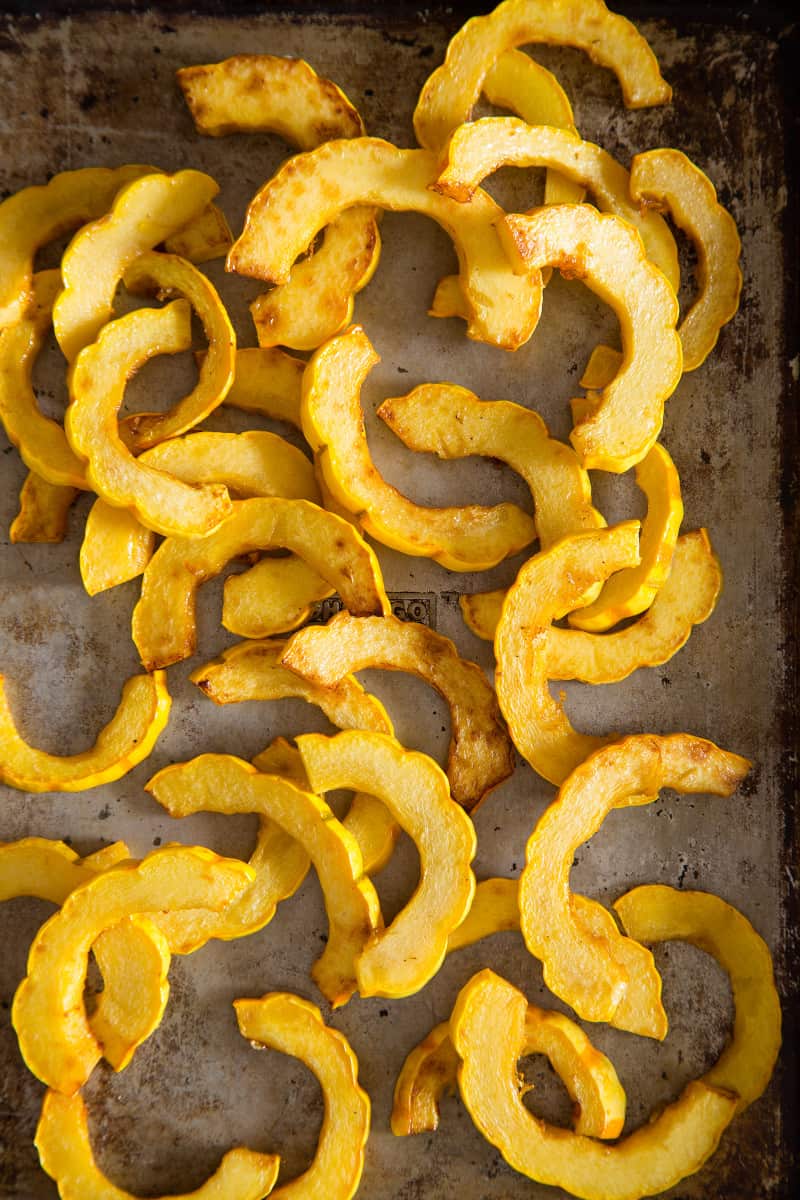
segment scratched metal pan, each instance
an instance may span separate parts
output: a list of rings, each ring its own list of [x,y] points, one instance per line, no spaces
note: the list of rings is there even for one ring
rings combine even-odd
[[[738,1200],[796,1196],[797,846],[793,799],[797,675],[795,475],[798,358],[797,317],[796,121],[789,104],[796,42],[782,13],[654,4],[627,8],[652,43],[675,92],[671,107],[627,112],[614,77],[568,49],[536,48],[572,96],[578,128],[624,160],[651,146],[679,146],[707,170],[742,231],[744,282],[742,307],[705,366],[683,379],[668,408],[663,436],[683,479],[687,529],[707,526],[726,573],[719,609],[670,663],[606,688],[569,687],[567,704],[576,723],[587,730],[692,731],[749,756],[757,765],[749,782],[730,800],[665,796],[656,805],[614,813],[575,861],[574,886],[608,903],[632,885],[654,881],[717,892],[745,912],[774,950],[785,1011],[786,1048],[767,1094],[731,1126],[710,1164],[671,1192],[675,1197]],[[505,1200],[561,1194],[517,1176],[476,1132],[457,1097],[445,1099],[439,1132],[401,1141],[388,1130],[393,1082],[408,1050],[449,1013],[459,989],[477,968],[492,965],[537,1002],[559,1008],[518,935],[504,934],[453,956],[420,995],[399,1002],[354,1000],[332,1015],[308,977],[327,933],[319,886],[311,878],[262,933],[172,962],[170,1004],[161,1027],[119,1077],[99,1067],[87,1089],[98,1162],[117,1184],[144,1196],[195,1189],[233,1143],[282,1154],[285,1180],[311,1161],[321,1121],[320,1091],[305,1067],[271,1052],[257,1054],[237,1035],[231,1000],[286,988],[321,1003],[326,1017],[352,1041],[374,1109],[361,1194],[375,1200]],[[411,146],[414,99],[467,9],[405,6],[221,5],[63,5],[5,6],[0,21],[0,184],[4,195],[67,168],[134,161],[209,170],[221,183],[221,203],[238,231],[249,198],[287,153],[276,137],[198,138],[174,83],[174,69],[244,51],[301,56],[344,88],[374,134]],[[591,346],[617,333],[611,316],[578,282],[552,281],[536,336],[515,355],[467,341],[458,321],[436,322],[425,315],[436,280],[456,265],[449,239],[421,217],[386,214],[380,268],[356,304],[356,313],[382,356],[363,394],[374,457],[388,477],[424,503],[529,499],[519,479],[490,461],[444,464],[408,452],[372,417],[378,401],[426,381],[446,379],[536,408],[561,437],[568,435],[568,402]],[[0,661],[21,728],[34,743],[64,754],[86,747],[117,706],[121,682],[139,668],[127,628],[137,581],[90,600],[82,591],[76,560],[88,499],[78,501],[63,545],[9,545],[6,533],[24,472],[5,442],[0,460]],[[29,795],[2,788],[0,839],[39,835],[69,840],[81,853],[123,837],[138,856],[171,838],[245,856],[254,830],[249,819],[200,816],[181,823],[166,818],[142,787],[156,768],[207,750],[252,756],[274,737],[327,727],[298,701],[216,708],[188,682],[189,671],[234,640],[219,627],[220,586],[203,588],[198,656],[169,670],[173,717],[149,760],[119,782],[79,795]],[[677,943],[657,953],[671,1029],[661,1046],[597,1025],[588,1032],[616,1064],[629,1097],[629,1130],[672,1099],[719,1054],[730,1026],[731,994],[721,971],[700,952]],[[0,1196],[31,1200],[56,1195],[31,1146],[43,1089],[22,1066],[7,1011],[45,904],[19,900],[0,907]],[[460,575],[379,548],[388,584],[402,610],[430,623],[490,670],[490,649],[468,634],[459,617],[458,594],[509,582],[519,559],[482,576]],[[526,837],[555,792],[522,764],[477,814],[479,877],[520,872]],[[363,678],[387,703],[402,740],[443,760],[450,725],[439,698],[406,676],[370,672]],[[189,364],[150,365],[128,390],[131,408],[158,407],[189,378]],[[404,843],[377,883],[389,918],[413,888],[418,864],[412,846]],[[535,1111],[568,1124],[567,1095],[537,1058],[525,1063]],[[594,474],[595,498],[610,520],[641,513],[641,498],[629,481]],[[242,346],[255,342],[246,307],[259,285],[226,277],[218,262],[209,269],[234,313]],[[490,185],[507,206],[524,211],[542,195],[539,173],[505,171]],[[52,349],[36,369],[41,403],[56,414],[64,404],[63,372]],[[238,430],[255,422],[223,413],[206,426]]]

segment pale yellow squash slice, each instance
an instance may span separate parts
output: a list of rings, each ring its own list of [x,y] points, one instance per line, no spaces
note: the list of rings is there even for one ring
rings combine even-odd
[[[506,0],[487,15],[471,19],[451,38],[444,63],[427,79],[414,112],[414,127],[419,144],[435,152],[444,147],[454,130],[469,119],[491,66],[509,49],[534,43],[569,45],[585,51],[593,61],[616,72],[627,108],[636,108],[665,103],[671,99],[671,89],[661,75],[655,55],[644,37],[628,19],[607,9],[602,0],[554,0],[545,6],[535,0]]]
[[[66,1096],[50,1090],[45,1095],[36,1132],[35,1143],[42,1168],[56,1183],[61,1200],[138,1200],[137,1196],[114,1185],[103,1173],[95,1162],[90,1139],[86,1106],[80,1094]],[[244,1148],[236,1148],[226,1153],[212,1176],[199,1188],[183,1195],[171,1194],[161,1200],[238,1200],[262,1200],[271,1193],[279,1171],[280,1161],[279,1156],[259,1154]]]
[[[251,201],[244,230],[228,255],[228,268],[275,284],[287,281],[297,256],[311,243],[316,234],[341,212],[362,202],[393,210],[419,212],[438,222],[453,240],[459,258],[461,285],[471,311],[467,336],[512,350],[528,340],[537,322],[541,306],[541,273],[525,266],[523,275],[514,275],[495,228],[504,211],[480,188],[467,204],[459,204],[430,190],[438,175],[437,156],[425,150],[400,149],[378,138],[359,138],[328,143],[288,161]]]
[[[606,1140],[618,1137],[625,1123],[626,1096],[613,1065],[607,1057],[595,1048],[580,1027],[563,1014],[529,1005],[526,1016],[525,1039],[522,1055],[544,1054],[565,1087],[574,1105],[573,1126],[576,1133]],[[392,1133],[399,1136],[436,1131],[439,1123],[439,1102],[443,1093],[456,1085],[459,1059],[449,1035],[449,1022],[442,1022],[407,1056],[395,1085],[391,1118]]]
[[[90,948],[102,931],[133,915],[159,913],[169,909],[225,908],[247,888],[253,877],[252,869],[243,863],[218,857],[204,848],[169,847],[153,852],[139,864],[121,864],[104,872],[71,893],[56,914],[38,931],[29,955],[27,975],[16,992],[11,1016],[19,1041],[20,1051],[30,1070],[47,1085],[69,1096],[85,1083],[101,1054],[101,1048],[91,1031],[82,1000]]]
[[[164,240],[164,248],[167,253],[180,256],[196,264],[202,264],[226,256],[233,242],[233,236],[226,217],[220,208],[212,202],[197,217],[193,218],[182,228]]]
[[[553,1126],[535,1117],[524,1105],[516,1063],[525,1051],[527,1002],[523,994],[491,970],[483,970],[473,977],[460,992],[450,1022],[450,1034],[462,1061],[458,1071],[460,1094],[477,1128],[514,1169],[540,1183],[551,1184],[585,1200],[635,1200],[664,1191],[698,1169],[711,1156],[735,1111],[737,1098],[700,1080],[689,1083],[679,1098],[638,1129],[612,1146]]]
[[[153,295],[161,299],[179,296],[189,301],[202,324],[209,346],[199,363],[199,381],[190,393],[164,413],[134,414],[123,423],[121,433],[128,446],[139,451],[186,432],[210,415],[224,399],[233,383],[236,351],[236,337],[225,307],[210,280],[186,259],[154,251],[145,251],[137,256],[123,275],[125,287],[134,295]]]
[[[333,725],[340,729],[364,729],[393,735],[393,726],[385,709],[378,699],[363,689],[353,675],[346,676],[331,687],[323,687],[303,678],[280,664],[286,643],[279,641],[249,641],[237,644],[225,651],[219,659],[196,669],[189,678],[206,695],[217,704],[299,698],[319,708]],[[365,874],[373,874],[383,867],[391,855],[399,829],[383,804],[369,794],[357,792],[342,823],[360,844]],[[262,756],[257,756],[253,763],[263,773],[271,773]],[[300,785],[305,790],[311,790],[300,761]]]
[[[81,791],[119,779],[148,757],[168,721],[171,703],[164,672],[158,671],[151,674],[133,676],[125,683],[116,713],[100,733],[91,749],[69,756],[54,755],[30,746],[18,732],[6,695],[4,678],[0,674],[0,780],[8,785],[30,793]]]
[[[13,842],[0,844],[0,902],[23,896],[32,896],[60,906],[71,891],[93,878],[100,872],[130,857],[129,847],[123,842],[115,842],[84,858],[63,842],[39,837],[29,837]]]
[[[13,325],[25,315],[31,296],[33,265],[37,251],[64,234],[102,216],[109,210],[119,190],[134,180],[151,172],[154,168],[138,165],[128,165],[117,168],[85,168],[56,174],[47,184],[23,189],[0,203],[0,329]]]
[[[436,188],[457,200],[467,201],[484,179],[503,166],[532,167],[556,167],[575,183],[591,192],[599,210],[619,216],[637,229],[649,260],[663,272],[675,292],[679,288],[680,276],[676,244],[665,221],[653,208],[641,208],[630,199],[630,173],[602,147],[583,140],[573,130],[556,128],[548,124],[532,125],[516,118],[490,117],[464,125],[454,133],[447,147]]]
[[[335,588],[304,560],[294,555],[277,559],[264,558],[242,574],[228,576],[224,585],[221,624],[230,632],[244,638],[257,639],[290,632],[306,622],[312,614],[315,605],[333,594]]]
[[[199,132],[219,137],[231,133],[274,132],[301,150],[310,150],[327,140],[363,136],[364,130],[362,119],[342,91],[303,60],[253,54],[235,56],[218,63],[182,68],[176,75]],[[261,346],[287,345],[302,350],[315,348],[350,322],[354,294],[367,284],[377,264],[380,248],[374,208],[363,208],[341,215],[327,228],[322,246],[315,253],[294,265],[290,282],[256,299],[251,308]]]
[[[651,604],[669,575],[684,511],[678,474],[672,459],[664,447],[657,443],[635,469],[636,483],[647,498],[647,512],[642,521],[639,546],[640,562],[636,567],[623,569],[608,580],[594,603],[569,615],[569,623],[573,628],[595,633],[604,632],[625,618],[644,612]]]
[[[526,214],[509,216],[498,223],[498,233],[510,257],[517,258],[517,270],[555,266],[570,278],[578,278],[614,309],[620,323],[623,356],[618,374],[603,391],[595,406],[574,427],[570,438],[587,469],[599,469],[622,473],[640,462],[658,438],[663,423],[664,403],[678,384],[682,370],[682,347],[675,327],[679,315],[677,296],[665,276],[647,259],[641,238],[633,227],[612,213],[601,214],[588,205],[551,205]]]
[[[288,993],[270,993],[259,999],[241,999],[234,1002],[240,1033],[256,1046],[264,1046],[295,1057],[311,1070],[320,1084],[324,1107],[323,1123],[312,1163],[303,1174],[278,1188],[273,1194],[276,1200],[350,1200],[357,1193],[363,1169],[366,1143],[370,1132],[371,1107],[368,1095],[358,1084],[358,1060],[343,1034],[325,1024],[318,1008],[306,1000]]]
[[[302,425],[300,412],[302,379],[306,364],[304,360],[294,357],[276,347],[262,348],[238,348],[236,356],[234,382],[224,401],[227,406],[233,407],[271,419],[285,422],[299,429]]]
[[[34,472],[28,472],[19,495],[19,511],[10,526],[9,533],[11,543],[60,543],[66,535],[70,508],[79,494],[78,489],[50,483]]]
[[[470,865],[478,847],[475,830],[469,817],[451,798],[447,778],[435,762],[422,753],[406,750],[390,735],[365,731],[346,731],[329,738],[319,734],[304,734],[295,739],[313,790],[323,793],[344,787],[358,789],[378,797],[416,845],[420,861],[420,880],[411,898],[386,929],[376,932],[355,963],[360,995],[402,997],[418,992],[436,973],[445,957],[449,933],[466,917],[474,894],[475,878]]]
[[[706,620],[715,608],[721,585],[721,571],[704,529],[681,536],[677,543],[670,573],[645,615],[622,630],[603,635],[552,627],[552,622],[580,605],[580,588],[636,563],[635,557],[615,556],[616,550],[609,542],[587,540],[597,535],[576,535],[581,541],[566,539],[524,566],[505,601],[495,637],[497,695],[516,746],[539,774],[558,785],[589,753],[616,737],[582,735],[571,726],[562,704],[551,697],[547,681],[575,679],[594,684],[619,682],[638,668],[663,664],[682,648],[694,626]]]
[[[576,849],[595,834],[611,809],[654,802],[662,788],[672,788],[681,793],[707,793],[730,797],[751,766],[742,757],[721,750],[712,743],[684,733],[665,737],[633,734],[614,745],[603,747],[574,770],[538,823],[526,847],[526,865],[520,878],[519,899],[522,934],[531,953],[542,960],[546,985],[586,1020],[603,1021],[641,1035],[663,1039],[668,1028],[660,996],[661,982],[650,952],[629,938],[624,963],[619,962],[615,946],[625,941],[610,922],[603,936],[587,927],[584,909],[577,920],[569,886],[569,875]],[[627,993],[643,997],[636,1010],[649,1016],[638,1028],[631,1028],[629,1007],[619,1012]],[[630,956],[636,946],[638,968]]]
[[[123,187],[106,216],[85,226],[72,240],[62,259],[61,270],[64,287],[53,308],[53,324],[56,337],[67,360],[72,362],[81,350],[95,339],[102,327],[113,318],[115,292],[124,273],[138,255],[155,247],[203,211],[219,190],[213,179],[199,171],[187,170],[172,175],[148,174]]]
[[[241,434],[199,432],[168,440],[138,456],[137,462],[164,472],[188,484],[222,484],[239,497],[273,496],[319,500],[319,491],[311,464],[304,454],[284,439],[265,431],[253,430]],[[86,590],[91,596],[141,575],[152,555],[155,542],[153,532],[139,522],[132,512],[114,507],[99,498],[92,507],[87,518],[80,554],[81,576]],[[281,573],[276,561],[273,567],[278,577]]]
[[[359,619],[347,613],[340,613],[325,626],[311,626],[290,637],[281,663],[303,677],[327,688],[348,675],[367,668],[402,671],[418,676],[440,694],[450,709],[451,737],[448,754],[447,771],[452,798],[469,811],[514,771],[513,749],[501,719],[494,692],[478,665],[460,657],[453,643],[426,626],[389,617]]]
[[[65,428],[71,447],[86,461],[87,480],[110,505],[130,509],[142,523],[159,533],[200,537],[216,528],[231,513],[231,502],[226,488],[220,484],[189,485],[165,472],[138,462],[121,439],[117,420],[128,378],[154,355],[187,350],[191,340],[190,309],[186,300],[175,300],[162,309],[138,309],[104,326],[96,341],[82,350],[72,369],[70,381],[71,402],[65,412]]]
[[[682,321],[679,330],[683,347],[683,370],[690,371],[700,366],[716,344],[721,327],[733,318],[738,308],[742,279],[739,263],[741,245],[735,222],[728,211],[718,202],[715,188],[708,178],[686,155],[675,149],[659,149],[636,155],[631,166],[630,192],[633,201],[641,206],[665,209],[692,241],[697,251],[696,271],[698,294]]]
[[[264,926],[273,914],[276,902],[285,896],[276,894],[272,877],[273,871],[286,874],[285,860],[293,847],[296,859],[305,860],[294,890],[304,878],[310,858],[317,870],[331,927],[325,950],[312,969],[312,977],[334,1008],[346,1003],[355,990],[357,958],[383,925],[376,889],[365,876],[359,845],[318,795],[302,791],[283,778],[260,774],[252,765],[232,756],[207,754],[163,769],[145,786],[172,816],[178,817],[199,811],[258,813],[271,819],[283,832],[285,845],[273,846],[266,870],[260,863],[254,889],[240,898],[240,907],[227,909],[216,924],[212,921],[205,937],[236,937]]]
[[[360,394],[369,371],[380,360],[363,329],[355,325],[320,348],[310,361],[303,380],[302,417],[304,435],[314,451],[317,465],[326,486],[336,500],[357,517],[365,531],[384,544],[410,555],[429,557],[453,571],[487,570],[529,544],[537,534],[532,519],[514,504],[504,503],[490,507],[475,505],[441,508],[424,507],[414,503],[385,481],[373,463],[366,436]]]
[[[284,548],[294,551],[337,590],[348,609],[356,615],[390,612],[378,561],[373,551],[348,523],[308,501],[265,498],[233,502],[233,515],[212,535],[199,539],[169,538],[160,545],[144,572],[141,596],[133,612],[132,629],[134,642],[148,668],[169,665],[193,654],[196,642],[195,597],[200,584],[218,575],[232,558],[257,550]]]

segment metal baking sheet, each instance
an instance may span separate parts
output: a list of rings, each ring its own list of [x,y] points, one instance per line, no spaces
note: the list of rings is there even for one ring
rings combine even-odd
[[[708,172],[742,232],[744,279],[742,307],[704,367],[683,379],[668,406],[663,438],[681,471],[687,530],[706,525],[725,569],[725,589],[716,612],[671,662],[608,688],[568,687],[568,709],[581,729],[698,733],[756,762],[750,781],[730,800],[664,795],[656,805],[614,813],[576,859],[573,885],[607,903],[638,882],[660,882],[715,891],[742,909],[773,948],[786,1012],[787,1048],[766,1095],[734,1123],[708,1166],[670,1193],[679,1198],[796,1196],[793,1152],[796,1117],[796,848],[792,802],[796,665],[794,471],[797,379],[796,235],[789,221],[792,116],[785,97],[788,21],[724,7],[630,6],[674,87],[674,103],[664,109],[625,111],[614,77],[571,50],[539,47],[534,56],[555,71],[572,97],[578,128],[626,162],[639,150],[668,144],[683,149]],[[281,1153],[287,1180],[312,1158],[321,1119],[319,1088],[305,1068],[270,1051],[257,1056],[237,1034],[231,1000],[284,988],[313,999],[352,1042],[374,1108],[361,1194],[375,1200],[499,1200],[560,1195],[514,1173],[475,1130],[457,1098],[446,1098],[439,1132],[401,1141],[388,1130],[392,1087],[406,1053],[449,1011],[460,987],[478,967],[492,965],[539,1003],[559,1008],[518,935],[503,934],[451,957],[424,991],[404,1001],[358,1000],[331,1014],[308,977],[327,930],[318,884],[311,877],[261,934],[172,960],[170,1002],[163,1024],[120,1076],[99,1067],[87,1089],[98,1161],[118,1185],[143,1195],[193,1190],[233,1143]],[[412,146],[411,116],[418,91],[466,10],[404,6],[295,6],[163,7],[49,4],[0,16],[0,184],[4,195],[70,167],[138,161],[208,170],[221,184],[221,203],[237,231],[249,197],[287,154],[277,137],[198,138],[174,82],[175,68],[244,51],[300,56],[341,85],[363,114],[370,132]],[[616,333],[614,320],[578,282],[552,281],[535,337],[515,355],[467,341],[460,323],[425,316],[435,282],[456,264],[447,236],[420,216],[386,214],[380,268],[356,304],[356,315],[382,356],[362,396],[375,459],[389,478],[422,503],[513,500],[530,507],[525,487],[509,470],[482,459],[448,464],[408,453],[372,415],[378,402],[428,380],[449,380],[536,408],[559,437],[568,435],[568,402],[592,345]],[[82,590],[76,560],[88,498],[76,505],[62,546],[8,545],[7,532],[24,472],[16,453],[3,441],[0,459],[0,661],[21,728],[36,745],[63,754],[88,746],[116,707],[122,681],[139,669],[127,632],[137,581],[90,600]],[[273,738],[328,726],[300,701],[216,708],[188,682],[188,672],[235,640],[219,627],[221,581],[201,589],[199,654],[169,671],[173,717],[149,760],[119,782],[81,795],[29,795],[1,788],[0,839],[37,835],[68,839],[81,853],[123,837],[138,856],[167,840],[202,843],[246,857],[254,821],[213,815],[172,822],[141,788],[155,769],[207,750],[251,756]],[[661,1046],[599,1025],[586,1028],[616,1064],[629,1097],[629,1130],[711,1064],[725,1042],[732,1010],[722,971],[698,951],[675,943],[656,952],[672,1028]],[[19,899],[0,908],[0,1196],[37,1200],[57,1194],[38,1164],[32,1142],[42,1090],[21,1063],[8,1012],[34,931],[50,909]],[[491,653],[459,620],[458,594],[510,582],[520,558],[481,576],[461,575],[378,548],[389,589],[490,671]],[[522,763],[479,810],[477,876],[520,873],[527,835],[555,792]],[[439,698],[410,677],[372,672],[362,678],[387,703],[401,739],[444,760],[449,718]],[[407,840],[377,883],[388,920],[415,885],[416,855]],[[180,367],[150,365],[128,392],[130,407],[158,408],[180,385]],[[629,480],[594,474],[595,499],[610,520],[641,513],[641,499]],[[535,1111],[566,1123],[567,1096],[538,1058],[526,1060]],[[260,285],[227,277],[216,262],[209,270],[235,316],[241,346],[256,343],[245,305]],[[509,207],[525,210],[540,199],[539,173],[505,171],[490,186]],[[63,376],[53,350],[36,371],[43,405],[54,414],[64,406]],[[258,422],[225,411],[205,423],[208,429],[242,429]]]

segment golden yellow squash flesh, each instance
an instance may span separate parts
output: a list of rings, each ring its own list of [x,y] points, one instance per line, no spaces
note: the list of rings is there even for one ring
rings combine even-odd
[[[363,949],[355,965],[360,995],[403,997],[421,989],[438,970],[446,954],[448,934],[466,917],[474,894],[475,879],[470,865],[478,843],[471,820],[451,798],[447,778],[435,762],[422,753],[406,750],[390,735],[364,731],[346,731],[329,738],[319,734],[306,734],[295,739],[313,790],[324,793],[344,787],[362,790],[378,797],[414,842],[420,855],[420,880],[411,898],[386,929],[378,931]]]
[[[664,1191],[698,1169],[711,1156],[735,1111],[737,1098],[700,1080],[688,1084],[679,1098],[637,1130],[611,1146],[538,1120],[524,1105],[516,1062],[525,1052],[527,1002],[523,994],[491,970],[484,970],[473,977],[461,990],[450,1021],[451,1036],[461,1060],[458,1074],[461,1097],[478,1129],[514,1169],[536,1181],[558,1187],[583,1200],[635,1200]]]
[[[29,1069],[47,1085],[69,1096],[86,1082],[102,1051],[91,1030],[82,1001],[90,948],[102,932],[127,917],[140,914],[156,914],[166,909],[223,908],[244,891],[254,875],[245,863],[224,859],[203,848],[169,847],[154,852],[138,864],[121,864],[104,872],[71,893],[56,914],[38,931],[28,958],[28,973],[16,992],[12,1008],[12,1020],[19,1039],[20,1052]]]
[[[520,550],[534,539],[536,532],[532,519],[515,505],[505,503],[491,507],[472,505],[443,508],[424,507],[412,502],[385,481],[373,463],[365,433],[360,391],[371,368],[380,361],[362,327],[355,326],[322,346],[312,358],[304,376],[301,410],[304,434],[315,453],[315,459],[327,489],[340,504],[357,517],[364,530],[384,544],[410,555],[429,557],[451,570],[462,571],[490,569],[505,557]]]
[[[365,1149],[370,1129],[371,1107],[368,1095],[358,1084],[358,1060],[344,1035],[326,1025],[318,1008],[304,999],[288,993],[270,993],[259,999],[241,999],[234,1002],[240,1033],[254,1045],[267,1047],[297,1058],[314,1073],[321,1087],[324,1107],[323,1122],[312,1163],[302,1175],[281,1186],[272,1194],[278,1200],[350,1200],[358,1190],[364,1165]]]
[[[10,543],[60,543],[66,535],[70,507],[80,493],[74,488],[50,483],[35,472],[29,472],[26,476],[19,494],[19,510],[9,528]]]
[[[289,160],[251,201],[244,230],[228,255],[228,268],[275,284],[287,281],[297,256],[305,250],[317,233],[341,212],[362,202],[393,210],[419,212],[438,222],[452,239],[459,258],[461,285],[470,310],[468,336],[512,351],[528,340],[537,322],[541,305],[541,273],[526,266],[522,275],[514,275],[495,228],[504,211],[479,188],[469,202],[461,205],[430,190],[438,175],[437,156],[425,150],[400,149],[378,138],[359,138],[326,143],[315,150]]]
[[[502,219],[497,232],[519,271],[554,266],[569,278],[578,278],[612,308],[619,319],[623,353],[620,369],[589,413],[583,415],[569,436],[585,468],[622,473],[640,462],[658,438],[663,423],[664,403],[678,384],[682,370],[682,349],[676,326],[679,313],[677,297],[666,277],[647,259],[641,238],[633,227],[613,214],[601,214],[587,205],[552,205]]]
[[[119,706],[111,721],[105,726],[90,749],[68,756],[53,755],[30,746],[18,732],[6,697],[4,679],[0,674],[0,782],[27,792],[78,792],[119,779],[148,757],[168,721],[171,703],[164,672],[158,671],[151,674],[133,676],[124,685]]]
[[[236,356],[234,382],[224,401],[226,405],[270,419],[282,421],[301,429],[300,411],[302,379],[306,364],[303,360],[288,354],[275,347],[251,348],[238,348]]]
[[[67,247],[60,264],[64,288],[53,308],[53,325],[57,340],[67,360],[71,363],[81,350],[95,339],[103,325],[113,318],[115,291],[126,270],[138,255],[155,247],[201,213],[220,189],[213,179],[199,171],[187,170],[172,175],[148,174],[123,187],[106,216],[83,227]]]
[[[307,501],[269,498],[258,498],[233,502],[233,515],[212,535],[199,539],[167,538],[152,557],[144,573],[141,596],[133,612],[132,633],[143,662],[152,668],[180,661],[193,653],[196,641],[195,598],[199,585],[219,574],[231,559],[256,550],[284,548],[294,551],[339,592],[346,607],[355,614],[388,613],[389,607],[378,561],[372,550],[349,523]]]
[[[535,0],[506,0],[488,14],[471,19],[451,38],[444,63],[434,71],[423,86],[414,114],[414,128],[419,144],[431,150],[440,151],[456,128],[469,119],[489,69],[507,50],[534,43],[568,45],[585,51],[591,60],[616,72],[627,108],[635,108],[667,103],[672,91],[661,75],[655,55],[644,37],[628,19],[607,9],[602,0],[553,0],[545,5]]]
[[[604,935],[588,930],[584,913],[576,913],[569,886],[569,875],[577,848],[597,832],[611,809],[654,802],[662,788],[672,788],[680,793],[706,793],[730,797],[751,767],[746,759],[719,749],[712,743],[684,733],[664,737],[636,734],[597,751],[573,771],[537,824],[529,840],[519,890],[521,929],[530,952],[542,960],[546,984],[585,1020],[602,1021],[641,1035],[663,1038],[668,1028],[660,997],[661,985],[651,954],[636,942],[620,937],[611,920]],[[625,942],[625,962],[621,961],[616,949]],[[629,958],[635,947],[638,964]]]
[[[263,926],[272,917],[276,902],[295,890],[304,877],[310,859],[316,869],[325,900],[331,931],[324,951],[312,970],[312,976],[333,1007],[346,1003],[355,989],[357,957],[382,925],[378,896],[365,874],[358,844],[319,796],[298,789],[286,779],[260,774],[252,765],[232,756],[207,754],[190,761],[165,768],[149,781],[146,788],[175,818],[202,810],[260,814],[277,824],[285,836],[258,864],[254,889],[240,897],[241,909],[226,910],[216,926],[212,920],[205,936],[236,937]],[[290,875],[295,886],[279,895],[274,883],[275,877],[282,881]],[[287,861],[302,863],[302,870],[287,871]]]
[[[325,626],[312,626],[302,630],[289,639],[282,660],[283,665],[321,686],[330,686],[351,673],[370,668],[401,671],[416,675],[436,690],[449,706],[451,722],[451,739],[448,753],[447,772],[452,797],[470,812],[495,787],[510,776],[514,768],[513,750],[501,718],[493,690],[478,665],[460,657],[453,643],[426,626],[388,616],[378,619],[359,619],[347,613],[340,613]]]

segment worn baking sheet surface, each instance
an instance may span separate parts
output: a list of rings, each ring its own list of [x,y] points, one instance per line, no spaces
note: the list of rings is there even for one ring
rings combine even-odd
[[[775,38],[741,25],[643,24],[676,93],[664,110],[625,112],[615,80],[575,51],[537,51],[568,88],[580,130],[624,160],[650,146],[678,145],[707,170],[742,230],[745,280],[741,310],[704,367],[683,379],[668,408],[663,438],[681,471],[688,529],[706,525],[725,568],[726,586],[717,611],[672,662],[608,688],[568,687],[570,713],[585,730],[692,731],[749,756],[757,765],[748,783],[730,800],[665,796],[654,806],[615,813],[576,859],[573,885],[608,902],[634,884],[653,881],[715,891],[742,909],[785,962],[790,947],[782,909],[785,878],[782,718],[785,583],[780,502],[781,414],[787,376],[781,223],[787,201]],[[287,153],[272,137],[198,138],[174,84],[174,68],[243,51],[302,56],[345,88],[375,134],[413,145],[411,117],[418,88],[441,56],[456,17],[381,24],[352,18],[212,17],[98,12],[36,21],[8,17],[0,26],[0,185],[7,193],[69,167],[137,161],[208,170],[221,182],[221,204],[238,230],[250,195]],[[98,1161],[117,1183],[144,1195],[196,1188],[232,1143],[281,1152],[286,1180],[310,1161],[322,1117],[317,1084],[297,1062],[269,1052],[257,1056],[237,1034],[231,1000],[284,988],[321,1002],[308,976],[327,931],[320,891],[311,877],[263,933],[172,961],[170,1003],[162,1026],[119,1077],[100,1067],[88,1087]],[[466,341],[461,324],[425,316],[436,280],[456,264],[447,236],[420,217],[388,214],[382,224],[382,263],[355,310],[382,357],[363,393],[374,456],[389,477],[422,502],[511,499],[530,505],[521,481],[496,464],[476,460],[446,465],[405,452],[371,415],[379,401],[428,380],[449,379],[490,398],[509,398],[539,410],[560,437],[568,434],[568,401],[591,346],[615,333],[614,320],[579,284],[553,280],[535,338],[515,355]],[[66,754],[88,745],[118,703],[121,682],[139,667],[127,630],[138,582],[91,600],[82,592],[76,561],[87,498],[77,504],[63,546],[0,545],[0,661],[23,732],[37,745]],[[388,1125],[393,1083],[407,1051],[449,1011],[460,986],[479,966],[492,965],[538,1002],[557,1006],[518,936],[507,933],[452,957],[421,994],[401,1002],[355,1000],[328,1018],[351,1039],[374,1110],[362,1194],[374,1199],[460,1196],[494,1200],[558,1194],[515,1175],[482,1139],[456,1098],[445,1100],[438,1134],[395,1140]],[[246,856],[254,822],[206,815],[173,823],[141,788],[156,768],[206,750],[252,756],[274,737],[327,726],[300,701],[215,708],[187,682],[188,672],[234,640],[219,627],[220,583],[202,589],[199,655],[169,671],[173,717],[150,759],[121,781],[83,795],[27,796],[3,787],[0,840],[34,834],[67,839],[82,852],[123,837],[138,855],[167,840],[203,843]],[[657,953],[672,1030],[662,1046],[597,1025],[590,1035],[613,1058],[628,1094],[630,1129],[707,1067],[723,1046],[730,1019],[730,991],[719,969],[698,951],[676,944]],[[54,1196],[55,1187],[38,1169],[32,1141],[42,1089],[22,1065],[7,1014],[43,904],[17,900],[0,908],[0,1194],[22,1200]],[[764,1098],[734,1124],[709,1166],[674,1190],[677,1197],[788,1196],[788,1145],[796,1111],[782,1112],[780,1071]],[[407,594],[431,623],[489,670],[491,650],[466,633],[456,595],[511,580],[516,561],[481,577],[457,574],[380,549],[389,589]],[[519,873],[527,835],[554,791],[521,765],[478,812],[478,876]],[[440,699],[408,676],[368,673],[364,681],[386,701],[402,740],[444,759],[449,719]],[[396,860],[377,881],[389,918],[414,885],[415,852],[403,843]],[[629,482],[595,474],[595,498],[609,519],[641,514],[641,499]],[[148,367],[129,392],[131,407],[161,407],[180,384],[163,362]],[[245,306],[259,285],[228,279],[214,263],[209,270],[231,306],[243,345],[255,343]],[[539,1060],[528,1060],[537,1110],[566,1122],[567,1098]],[[24,473],[17,455],[3,442],[0,528],[7,531]],[[496,195],[518,209],[536,203],[542,185],[537,173],[502,174]],[[45,406],[55,413],[63,403],[63,381],[54,352],[36,373]],[[255,423],[226,413],[206,423],[210,429],[240,429]]]

